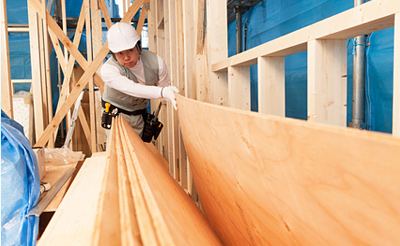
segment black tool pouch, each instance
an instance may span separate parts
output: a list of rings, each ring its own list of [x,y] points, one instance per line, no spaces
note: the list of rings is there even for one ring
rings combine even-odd
[[[111,125],[113,116],[112,113],[103,111],[102,117],[101,120],[101,126],[106,129],[111,129]]]
[[[152,114],[148,114],[147,112],[147,115],[143,115],[143,120],[144,118],[145,123],[142,135],[142,140],[145,142],[151,142],[153,136],[155,141],[158,137],[163,127],[163,124],[157,119],[158,120],[153,119],[156,117]]]

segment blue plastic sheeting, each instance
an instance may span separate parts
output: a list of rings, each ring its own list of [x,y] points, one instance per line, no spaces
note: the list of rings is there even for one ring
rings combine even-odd
[[[29,142],[24,135],[22,130],[22,126],[7,117],[2,110],[1,121],[1,227],[1,241],[2,245],[35,245],[38,233],[38,227],[39,217],[34,216],[24,217],[37,203],[40,193],[40,184],[37,160]]]
[[[13,33],[9,33],[9,45],[11,76],[12,79],[31,79],[32,76],[31,71],[30,45],[29,40],[29,33],[17,33],[11,32]],[[30,83],[15,83],[15,92],[21,91],[21,90],[30,92]]]
[[[353,7],[353,1],[343,0],[279,0],[264,0],[242,15],[242,30],[247,32],[247,37],[242,40],[243,48],[249,49],[297,30],[314,23],[349,9]],[[393,28],[371,34],[369,40],[371,45],[366,48],[366,116],[367,129],[371,130],[391,133],[392,129],[393,69]],[[307,119],[307,52],[304,52],[285,57],[285,90],[286,116],[301,119]],[[352,79],[353,67],[352,48],[353,40],[348,40],[348,104],[347,113],[348,123],[351,122],[352,112]],[[251,66],[251,110],[258,111],[257,66]],[[228,24],[228,56],[236,55],[236,22],[234,21]]]
[[[66,13],[67,17],[79,17],[83,0],[65,0],[66,2]],[[120,18],[119,13],[119,9],[118,5],[115,4],[115,0],[105,0],[106,5],[110,16],[112,18]]]

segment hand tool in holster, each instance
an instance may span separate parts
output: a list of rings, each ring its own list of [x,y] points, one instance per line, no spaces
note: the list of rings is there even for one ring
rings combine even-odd
[[[101,124],[103,128],[107,129],[111,129],[112,118],[116,116],[118,114],[118,110],[119,109],[115,108],[110,112],[111,103],[105,103],[105,109],[102,115],[102,119]]]
[[[163,127],[163,124],[158,120],[158,116],[162,105],[161,101],[156,111],[152,114],[147,114],[147,117],[144,117],[145,123],[144,130],[143,128],[142,140],[145,142],[151,142],[153,136],[155,141],[158,137]]]

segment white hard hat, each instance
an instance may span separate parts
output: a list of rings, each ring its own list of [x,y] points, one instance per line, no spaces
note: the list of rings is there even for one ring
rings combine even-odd
[[[140,39],[134,27],[131,25],[127,23],[120,22],[115,24],[108,30],[107,36],[108,42],[108,48],[114,53],[115,53],[133,48]]]

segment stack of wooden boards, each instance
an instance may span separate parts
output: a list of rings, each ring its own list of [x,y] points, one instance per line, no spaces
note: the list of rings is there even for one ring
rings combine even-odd
[[[400,139],[389,135],[351,129],[327,126],[303,121],[266,115],[208,104],[178,96],[177,98],[179,121],[185,146],[204,213],[222,241],[226,245],[400,245]]]
[[[118,117],[114,120],[107,151],[107,156],[99,155],[86,160],[57,211],[39,241],[39,245],[167,245],[220,245],[221,243],[212,230],[201,212],[178,184],[168,173],[163,165],[164,161],[154,150],[154,146],[144,144],[140,138],[122,117]]]

